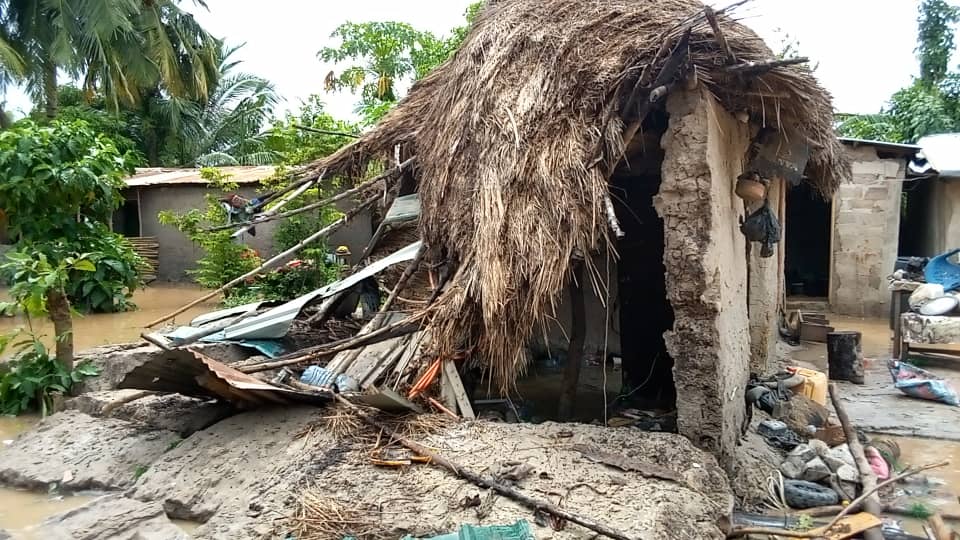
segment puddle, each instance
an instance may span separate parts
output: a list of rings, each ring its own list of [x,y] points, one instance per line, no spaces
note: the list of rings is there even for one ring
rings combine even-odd
[[[144,331],[144,325],[200,297],[205,291],[194,284],[155,284],[136,292],[133,299],[139,309],[131,312],[108,314],[96,314],[74,317],[74,338],[75,350],[80,351],[97,346],[107,344],[140,341],[140,333]],[[198,315],[208,312],[216,308],[217,302],[213,300],[195,307],[178,316],[175,321],[179,323],[185,323]],[[36,333],[44,336],[43,340],[49,347],[53,345],[53,335],[52,324],[45,320],[33,320],[33,326]],[[24,317],[0,317],[0,334],[7,333],[17,328],[28,326]],[[5,290],[0,290],[0,301],[10,299]]]
[[[949,459],[951,465],[927,472],[926,476],[932,481],[933,485],[928,487],[919,482],[899,485],[896,505],[909,508],[916,504],[921,504],[930,510],[946,514],[960,515],[960,502],[957,497],[960,490],[960,442],[876,435],[875,438],[883,438],[895,441],[901,449],[900,463],[901,467],[923,465]],[[891,517],[901,522],[904,529],[911,534],[923,536],[923,520],[899,516]],[[953,527],[960,528],[960,523],[952,522]]]
[[[42,540],[36,535],[31,533],[30,529],[51,516],[74,509],[96,498],[97,494],[89,494],[65,496],[57,496],[20,491],[9,489],[0,489],[0,529],[9,533],[12,540]]]

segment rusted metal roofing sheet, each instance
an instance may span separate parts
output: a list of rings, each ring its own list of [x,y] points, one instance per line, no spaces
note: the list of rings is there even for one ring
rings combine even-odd
[[[329,395],[321,392],[313,393],[277,386],[256,378],[193,350],[182,349],[171,351],[132,370],[119,384],[119,388],[147,390],[168,393],[179,393],[187,396],[224,399],[241,408],[253,408],[265,405],[298,402],[322,404],[332,399]]]
[[[201,177],[200,169],[196,168],[138,168],[133,176],[126,178],[127,187],[145,187],[179,185],[207,185],[208,181]],[[222,167],[218,169],[229,176],[229,181],[239,184],[255,184],[274,174],[276,168],[272,166],[237,166],[233,167]]]

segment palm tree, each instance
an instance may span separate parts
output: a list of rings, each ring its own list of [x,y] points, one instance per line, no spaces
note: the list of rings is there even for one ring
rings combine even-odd
[[[170,95],[204,101],[216,83],[219,42],[201,27],[190,14],[180,8],[178,0],[0,0],[0,24],[23,53],[27,69],[27,87],[36,102],[43,104],[48,117],[55,117],[59,108],[57,93],[59,75],[63,73],[84,83],[84,89],[91,95],[97,91],[101,91],[116,110],[121,103],[131,107],[158,90]],[[201,0],[194,0],[195,4],[206,7]]]
[[[20,81],[25,74],[26,68],[22,58],[20,54],[6,36],[3,27],[0,27],[0,94],[4,93],[7,87],[12,84]],[[0,101],[0,130],[7,129],[12,121],[4,109],[5,102]]]
[[[230,59],[241,47],[224,47],[222,51],[217,83],[206,104],[191,111],[183,111],[193,114],[188,118],[181,117],[185,129],[175,145],[179,154],[177,161],[181,165],[219,166],[245,164],[256,165],[270,163],[276,160],[276,154],[266,149],[266,135],[261,131],[270,118],[278,99],[273,84],[259,76],[237,71],[240,62]]]

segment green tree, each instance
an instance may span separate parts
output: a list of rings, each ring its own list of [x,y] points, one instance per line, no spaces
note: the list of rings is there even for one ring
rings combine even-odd
[[[205,100],[216,81],[218,41],[199,26],[190,14],[180,9],[178,0],[0,0],[0,23],[12,44],[25,60],[27,87],[35,101],[43,105],[48,118],[55,118],[59,110],[58,94],[59,78],[62,74],[83,82],[83,89],[91,94],[100,90],[116,110],[121,102],[130,105],[139,103],[154,92],[161,91],[173,96]]]
[[[375,124],[400,97],[399,85],[420,79],[446,60],[459,48],[466,36],[468,28],[479,12],[484,3],[478,2],[471,5],[464,14],[468,25],[454,28],[448,37],[439,37],[429,32],[419,30],[404,22],[373,22],[359,23],[347,22],[338,27],[331,36],[340,42],[338,47],[325,47],[317,53],[321,60],[338,64],[353,62],[339,72],[331,71],[325,79],[326,91],[339,91],[346,90],[359,94],[361,98],[356,110],[361,116],[365,125]]]
[[[943,0],[922,0],[918,20],[918,45],[916,49],[920,66],[920,77],[913,80],[911,85],[898,91],[891,97],[887,106],[877,114],[841,116],[838,131],[841,135],[858,138],[900,142],[914,142],[926,135],[960,130],[960,74],[949,73],[949,60],[955,49],[954,26],[960,19],[960,9],[948,4]]]
[[[265,140],[266,148],[275,155],[279,163],[286,165],[297,165],[310,162],[333,153],[359,135],[358,126],[336,119],[325,111],[322,99],[317,95],[310,95],[297,112],[287,112],[285,116],[273,124]]]
[[[94,270],[72,273],[68,282],[61,288],[73,304],[92,311],[114,311],[129,308],[128,300],[139,281],[136,270],[139,259],[125,241],[110,231],[108,224],[121,199],[119,191],[124,185],[123,178],[132,171],[128,155],[120,153],[112,142],[102,135],[97,135],[82,121],[67,123],[57,122],[43,128],[27,121],[0,134],[0,203],[0,208],[6,217],[10,236],[18,242],[18,251],[29,255],[42,254],[55,269],[63,261],[82,253],[89,254],[86,259],[95,263]],[[60,306],[60,298],[50,297],[47,302]]]

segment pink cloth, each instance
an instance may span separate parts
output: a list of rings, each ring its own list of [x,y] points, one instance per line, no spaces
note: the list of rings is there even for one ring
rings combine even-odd
[[[865,456],[873,471],[879,480],[887,480],[890,476],[890,470],[889,465],[877,449],[869,446],[864,449]]]

